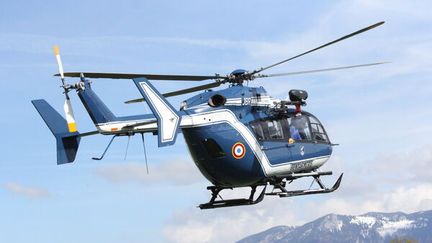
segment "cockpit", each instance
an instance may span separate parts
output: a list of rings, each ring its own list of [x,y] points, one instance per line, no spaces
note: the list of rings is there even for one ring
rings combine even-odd
[[[256,137],[259,141],[270,140],[286,140],[293,139],[296,141],[307,142],[330,143],[327,135],[322,125],[316,117],[308,113],[305,112],[301,114],[290,113],[286,116],[255,120],[249,124]]]

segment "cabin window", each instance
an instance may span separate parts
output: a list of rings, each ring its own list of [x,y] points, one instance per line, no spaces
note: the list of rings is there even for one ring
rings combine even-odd
[[[289,130],[285,129],[287,126],[287,122],[285,118],[285,121],[280,119],[269,119],[267,120],[260,120],[250,123],[250,125],[258,140],[271,140],[288,139],[290,135],[289,134]]]
[[[269,130],[269,135],[270,139],[282,139],[284,138],[281,126],[279,121],[277,120],[269,120],[265,122],[267,122],[268,132]]]
[[[205,148],[207,152],[211,157],[216,158],[220,158],[226,156],[226,154],[215,140],[211,138],[207,138],[202,141]]]
[[[293,113],[286,115],[288,116],[269,119],[262,119],[251,122],[250,126],[255,135],[258,140],[287,140],[291,138],[297,141],[308,142],[314,141],[317,142],[329,143],[329,140],[321,123],[313,116],[304,112],[301,116],[297,116]]]
[[[260,123],[259,122],[255,122],[250,124],[252,129],[254,132],[258,140],[263,140],[264,138],[264,132],[262,127]]]

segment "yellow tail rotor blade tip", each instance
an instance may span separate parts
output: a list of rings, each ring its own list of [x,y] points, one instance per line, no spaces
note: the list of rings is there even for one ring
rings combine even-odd
[[[59,48],[56,44],[54,47],[54,51],[55,55],[59,55]]]
[[[68,128],[69,132],[71,132],[72,133],[77,131],[76,124],[77,123],[68,123]]]

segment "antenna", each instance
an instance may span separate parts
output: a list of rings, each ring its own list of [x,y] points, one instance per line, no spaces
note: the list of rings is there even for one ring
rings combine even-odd
[[[126,160],[128,152],[129,145],[130,141],[130,137],[132,136],[128,135],[127,146],[126,145],[126,150],[124,158],[124,160]]]
[[[146,148],[145,144],[144,133],[141,133],[141,134],[143,145],[144,154],[145,158],[146,168],[147,174],[149,174],[148,164],[146,152]]]

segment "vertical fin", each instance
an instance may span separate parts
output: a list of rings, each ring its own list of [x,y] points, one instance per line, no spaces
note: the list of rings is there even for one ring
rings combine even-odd
[[[178,113],[166,99],[155,88],[146,78],[135,78],[133,80],[139,90],[157,119],[158,127],[158,145],[159,147],[171,145],[175,143],[179,127],[181,121],[181,117]]]
[[[84,88],[78,90],[78,95],[80,99],[95,125],[96,124],[104,123],[114,121],[118,118],[111,112],[111,111],[97,95],[92,89],[89,81],[85,80],[84,83]]]
[[[69,132],[69,128],[67,123],[65,119],[53,108],[44,100],[40,99],[41,100],[32,100],[32,103],[43,119],[48,127],[56,138],[57,150],[57,164],[62,164],[74,162],[78,148],[79,147],[80,137],[78,132]]]

